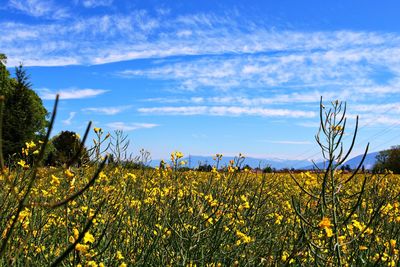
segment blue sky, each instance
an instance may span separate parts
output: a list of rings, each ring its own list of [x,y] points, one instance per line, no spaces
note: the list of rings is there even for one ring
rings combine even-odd
[[[296,159],[320,159],[320,155],[314,136],[318,129],[318,112],[320,95],[327,101],[338,99],[348,102],[348,116],[352,127],[356,114],[360,116],[360,132],[354,155],[361,153],[367,142],[371,141],[371,151],[377,151],[400,143],[399,127],[400,123],[400,19],[397,13],[400,5],[397,1],[385,1],[385,5],[372,1],[203,1],[57,0],[0,0],[0,51],[8,56],[8,67],[11,68],[21,62],[28,68],[35,89],[50,112],[56,92],[62,94],[55,133],[64,129],[82,133],[88,120],[107,131],[123,129],[131,139],[131,152],[136,153],[142,148],[150,151],[154,159],[167,158],[170,152],[177,150],[194,155],[212,155],[216,153],[235,155],[240,152],[251,157]]]

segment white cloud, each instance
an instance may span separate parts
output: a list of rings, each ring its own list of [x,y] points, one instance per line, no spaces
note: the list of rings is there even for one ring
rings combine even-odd
[[[65,125],[71,125],[73,117],[74,118],[76,114],[76,112],[70,112],[69,115],[69,117],[61,122]]]
[[[282,109],[272,109],[256,107],[256,108],[249,107],[229,106],[183,106],[179,107],[162,107],[140,108],[139,107],[138,112],[146,114],[174,115],[200,115],[223,116],[251,116],[274,117],[284,117],[299,118],[301,117],[306,118],[311,118],[316,116],[315,112],[309,111],[296,110]]]
[[[367,126],[373,127],[376,126],[392,126],[390,127],[396,126],[400,126],[400,119],[396,116],[389,116],[381,114],[374,114],[368,113],[370,114],[366,114],[360,115],[360,126],[364,127]]]
[[[113,4],[113,0],[82,0],[81,2],[84,7],[88,8],[92,8],[102,6],[109,6]]]
[[[76,17],[68,21],[35,25],[5,22],[0,23],[0,40],[3,50],[15,61],[29,61],[29,65],[42,65],[48,60],[54,62],[55,57],[70,57],[73,61],[82,64],[99,64],[124,60],[146,58],[160,58],[172,56],[199,55],[222,55],[231,54],[244,57],[263,53],[262,61],[243,64],[241,69],[233,69],[242,75],[264,75],[270,71],[280,75],[268,75],[265,79],[272,83],[276,77],[281,81],[293,79],[298,73],[293,74],[284,69],[280,72],[280,66],[291,67],[292,71],[309,63],[312,68],[307,72],[302,72],[310,78],[324,75],[337,79],[336,74],[343,75],[343,70],[352,71],[351,65],[357,64],[356,72],[362,75],[363,65],[358,63],[362,61],[370,63],[387,65],[394,64],[400,70],[399,53],[400,35],[370,32],[336,31],[318,32],[276,31],[256,23],[238,23],[235,17],[219,17],[213,14],[197,14],[176,17],[150,14],[143,10],[136,10],[127,15],[116,13],[101,16],[95,15],[88,15],[84,17]],[[225,74],[224,68],[213,68],[208,77],[219,78],[231,76],[229,65]],[[95,1],[91,0],[82,0],[87,6],[112,4],[110,0]],[[23,32],[36,36],[26,43]],[[47,8],[43,1],[27,0],[37,4],[41,3],[42,9]],[[22,6],[22,1],[13,0],[15,6]],[[223,67],[226,59],[222,59],[217,67]],[[49,11],[36,11],[35,14],[39,15]]]
[[[142,113],[151,114],[175,115],[204,115],[208,113],[208,107],[204,106],[184,106],[182,107],[160,107],[144,108],[140,108],[139,107],[138,112]]]
[[[300,105],[317,102],[321,95],[326,99],[348,99],[360,103],[368,102],[371,97],[384,99],[388,96],[394,96],[400,92],[400,35],[380,32],[329,31],[323,32],[277,31],[255,23],[243,23],[239,25],[234,17],[225,16],[221,17],[211,14],[196,14],[176,17],[160,15],[156,16],[143,10],[136,10],[127,15],[117,13],[74,18],[68,21],[42,22],[39,26],[13,22],[0,22],[0,41],[3,50],[9,57],[9,66],[23,61],[25,65],[43,65],[98,64],[132,59],[153,58],[162,60],[153,60],[149,68],[129,69],[117,73],[122,77],[133,78],[145,78],[160,81],[167,81],[171,91],[184,90],[195,92],[197,96],[182,97],[182,99],[163,99],[164,103],[182,103],[182,113],[187,114],[217,114],[226,112],[222,107],[216,107],[212,111],[210,106],[241,106],[265,109],[264,105],[287,104],[287,109],[296,109]],[[250,110],[230,109],[240,114],[250,114]],[[387,74],[385,78],[378,78],[382,70]],[[211,92],[209,97],[204,97],[204,92]],[[200,106],[186,107],[186,103]],[[171,59],[170,56],[183,56]],[[179,113],[175,106],[174,113]]]
[[[307,92],[283,94],[278,93],[269,97],[257,96],[251,97],[242,95],[238,96],[225,96],[225,95],[210,97],[200,97],[196,96],[184,98],[151,98],[143,100],[147,102],[166,103],[181,103],[202,104],[200,103],[211,105],[224,105],[228,104],[231,105],[254,106],[271,105],[275,104],[302,103],[319,103],[321,95],[326,99],[343,99],[347,92],[340,91],[332,92],[312,91]]]
[[[53,100],[55,99],[57,94],[59,94],[59,96],[60,100],[73,99],[78,99],[94,97],[105,93],[109,91],[108,90],[96,89],[63,89],[56,92],[52,91],[48,89],[39,89],[39,93],[42,99],[47,100]]]
[[[106,126],[114,130],[132,131],[140,129],[148,129],[160,126],[158,124],[146,123],[134,123],[116,122],[112,122],[107,124],[106,125]]]
[[[52,0],[9,0],[8,6],[13,9],[24,13],[30,16],[37,17],[43,17],[55,19],[61,19],[65,18],[69,16],[69,14],[66,9],[60,7],[55,5]]]
[[[131,108],[133,106],[120,106],[116,107],[98,107],[84,108],[82,111],[90,112],[107,115],[115,115],[124,111]]]
[[[362,112],[368,112],[366,113],[372,112],[376,114],[388,113],[391,114],[399,114],[400,112],[400,102],[395,102],[397,103],[387,103],[379,104],[373,103],[353,105],[351,107],[352,110]]]

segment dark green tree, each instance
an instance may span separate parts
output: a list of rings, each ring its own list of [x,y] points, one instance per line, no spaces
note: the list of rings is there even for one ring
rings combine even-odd
[[[393,172],[394,173],[399,174],[400,172],[400,146],[394,146],[389,149],[381,151],[379,153],[376,157],[376,162],[372,170],[376,173],[381,173],[385,171],[385,170],[389,170]]]
[[[6,68],[5,63],[7,58],[4,54],[0,54],[0,72],[1,78],[0,91],[0,95],[5,97],[4,103],[2,121],[3,154],[6,158],[11,155],[20,153],[22,147],[24,146],[25,142],[36,141],[43,135],[47,123],[46,119],[47,111],[44,107],[42,102],[38,95],[33,91],[29,76],[21,65],[15,68],[15,77],[12,78]]]
[[[81,141],[77,134],[71,131],[63,131],[51,139],[51,149],[48,153],[45,163],[47,165],[59,166],[60,165],[66,164],[74,158],[77,153],[82,153],[81,154],[77,161],[78,165],[79,165],[88,160],[89,158],[86,148],[83,148],[81,152],[80,151]]]

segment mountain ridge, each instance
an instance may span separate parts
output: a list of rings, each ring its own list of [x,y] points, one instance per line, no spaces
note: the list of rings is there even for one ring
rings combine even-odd
[[[279,170],[286,169],[309,170],[315,168],[311,161],[307,160],[289,160],[277,158],[262,158],[246,157],[241,165],[243,166],[248,165],[253,168],[257,168],[258,167],[262,169],[268,166],[275,169]],[[191,155],[190,157],[186,157],[182,159],[188,163],[185,166],[192,168],[196,168],[200,165],[208,165],[215,166],[217,162],[213,158],[213,156],[207,156]],[[372,169],[376,161],[376,157],[380,152],[372,152],[368,153],[363,164],[365,169]],[[355,169],[361,161],[363,154],[354,157],[346,161],[343,165],[349,165],[351,169]],[[237,157],[230,156],[223,157],[219,162],[219,167],[228,166],[230,161],[236,159]],[[153,167],[159,166],[161,160],[153,160],[149,165]],[[316,165],[320,168],[324,168],[324,162],[317,162]]]

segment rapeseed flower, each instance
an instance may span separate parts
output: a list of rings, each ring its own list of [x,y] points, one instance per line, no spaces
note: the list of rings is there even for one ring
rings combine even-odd
[[[82,244],[78,243],[75,247],[76,250],[83,253],[87,252],[89,250],[89,246],[87,245]]]
[[[319,227],[325,231],[327,237],[331,237],[333,236],[333,232],[331,228],[332,225],[329,218],[325,217],[323,217],[323,218],[319,224],[318,225]]]
[[[121,251],[118,250],[116,254],[116,258],[119,260],[124,259],[124,257],[121,252]]]
[[[95,239],[92,234],[91,234],[88,232],[86,232],[84,236],[83,241],[85,244],[88,243],[94,243]]]

